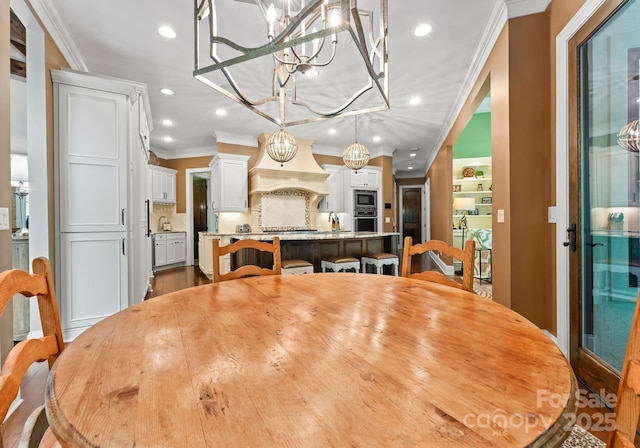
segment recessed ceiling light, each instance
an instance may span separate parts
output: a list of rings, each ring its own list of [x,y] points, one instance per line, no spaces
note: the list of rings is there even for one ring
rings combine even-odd
[[[216,111],[216,115],[221,116],[225,116],[226,114],[226,110],[222,109],[217,109]]]
[[[415,28],[414,32],[415,36],[420,37],[426,36],[428,34],[432,31],[432,27],[430,25],[426,24],[422,24]]]
[[[416,105],[421,103],[421,99],[418,97],[412,97],[409,101],[410,104],[412,105]]]
[[[166,142],[173,142],[173,138],[169,136],[165,136],[164,138],[163,136],[163,140]]]
[[[173,126],[173,121],[169,119],[164,119],[162,122],[163,125],[166,126]]]
[[[413,168],[413,166],[409,166],[408,169],[408,170],[412,170]]]
[[[416,153],[412,152],[411,154],[410,152],[410,157],[416,157]]]
[[[164,88],[159,91],[165,95],[173,95],[174,93],[174,91],[170,89],[166,88]]]
[[[381,141],[381,137],[379,136],[374,136],[373,139],[374,142],[379,142]]]
[[[175,31],[171,28],[167,26],[162,26],[158,28],[158,33],[162,36],[169,39],[173,39],[177,36],[176,35]]]
[[[305,74],[306,76],[311,78],[316,77],[319,75],[319,71],[314,67],[312,67],[312,68],[306,71]]]
[[[336,129],[333,129],[333,128],[328,131],[328,133],[334,135],[332,134],[336,134],[337,130],[336,132]]]

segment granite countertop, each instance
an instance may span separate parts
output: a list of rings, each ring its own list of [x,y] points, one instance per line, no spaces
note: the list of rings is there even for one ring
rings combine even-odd
[[[182,230],[173,230],[171,231],[160,231],[152,232],[152,235],[163,234],[180,233],[186,233],[186,231]]]
[[[238,239],[247,239],[272,240],[274,236],[278,236],[282,240],[313,240],[336,239],[376,238],[390,236],[399,235],[399,232],[363,232],[341,231],[337,234],[331,231],[309,231],[308,233],[302,232],[288,232],[284,231],[281,233],[221,233],[199,232],[200,236],[223,236],[232,237]]]

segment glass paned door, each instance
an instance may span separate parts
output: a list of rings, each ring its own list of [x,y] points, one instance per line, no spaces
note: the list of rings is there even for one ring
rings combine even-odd
[[[576,353],[572,353],[572,361],[580,378],[596,391],[616,392],[617,378],[621,369],[640,284],[640,202],[638,154],[618,144],[618,133],[628,122],[638,118],[640,92],[638,80],[640,73],[640,36],[637,25],[640,21],[640,0],[632,0],[627,2],[612,15],[586,40],[578,47],[579,81],[579,139],[578,143],[579,193],[572,207],[572,214],[576,219],[577,246],[573,266],[576,281],[571,292],[579,296],[572,314],[577,321],[579,342]]]

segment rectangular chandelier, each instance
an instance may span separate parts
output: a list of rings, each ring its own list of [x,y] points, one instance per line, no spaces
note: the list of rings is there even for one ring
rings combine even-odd
[[[194,0],[195,48],[195,62],[194,77],[219,92],[281,127],[290,126],[332,118],[385,110],[389,107],[387,0]]]

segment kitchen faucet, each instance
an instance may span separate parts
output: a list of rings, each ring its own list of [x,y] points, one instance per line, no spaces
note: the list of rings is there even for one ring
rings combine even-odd
[[[335,222],[334,232],[337,234],[339,233],[339,218],[337,214],[335,212],[331,211],[329,213],[328,220],[330,223],[332,219],[332,215],[334,216]]]

